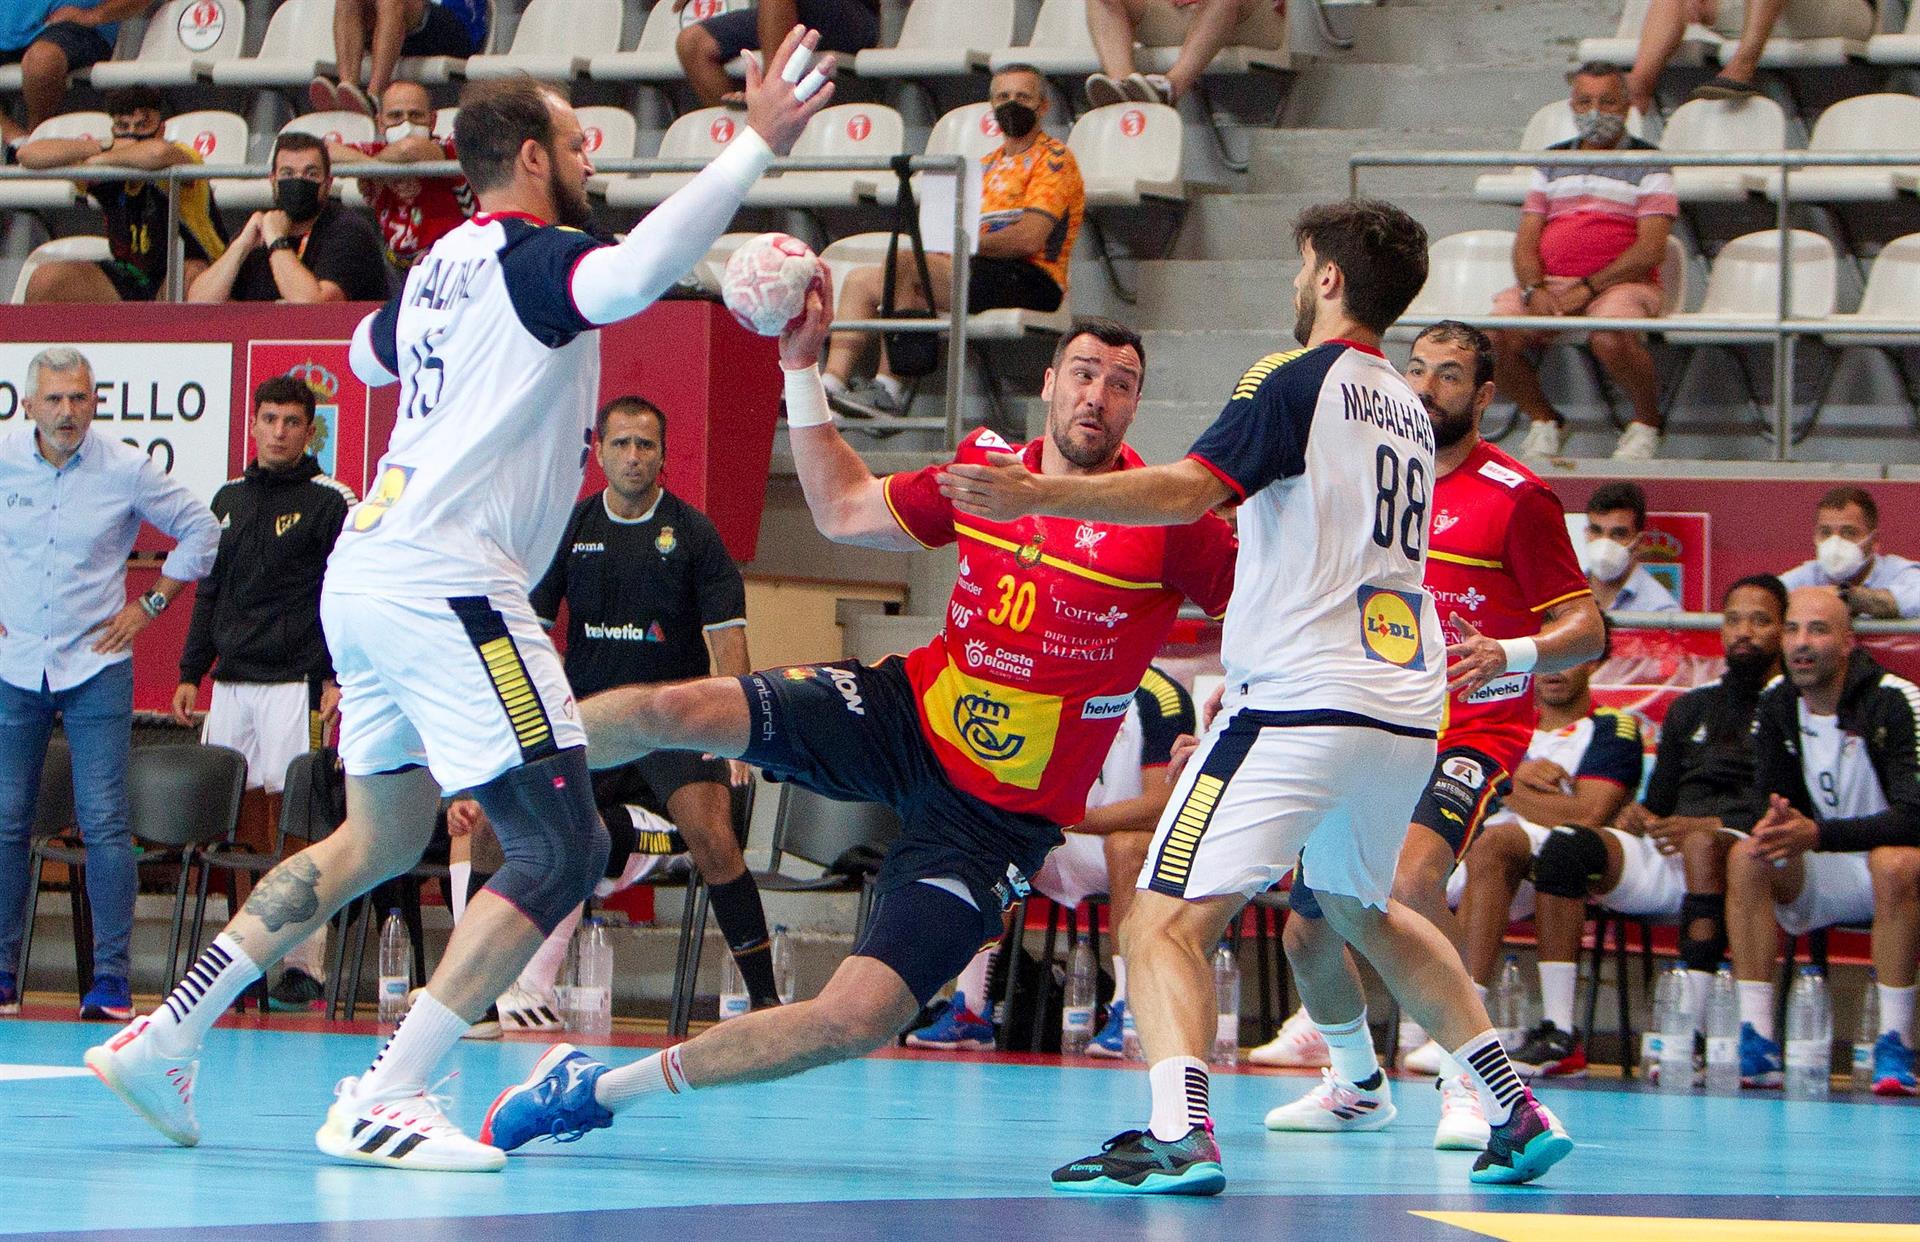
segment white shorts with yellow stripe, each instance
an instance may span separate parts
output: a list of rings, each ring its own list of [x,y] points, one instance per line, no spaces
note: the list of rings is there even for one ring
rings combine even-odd
[[[1340,894],[1384,910],[1410,817],[1434,765],[1436,740],[1348,713],[1317,711],[1262,711],[1242,707],[1219,716],[1182,773],[1157,830],[1137,887],[1190,900],[1235,893],[1248,897],[1281,881],[1300,859],[1309,885],[1317,892]]]
[[[324,592],[320,613],[341,689],[340,753],[347,774],[364,777],[413,765],[425,765],[447,793],[477,787],[518,766],[585,743],[585,733],[560,658],[525,597],[396,598]]]

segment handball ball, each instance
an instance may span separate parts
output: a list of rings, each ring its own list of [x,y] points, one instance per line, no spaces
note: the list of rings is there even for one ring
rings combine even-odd
[[[758,235],[736,249],[727,262],[721,284],[724,303],[739,323],[761,336],[776,336],[804,314],[807,294],[816,282],[825,280],[825,267],[805,241],[778,232]]]

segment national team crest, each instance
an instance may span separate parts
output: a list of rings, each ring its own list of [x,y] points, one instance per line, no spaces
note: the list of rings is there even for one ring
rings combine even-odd
[[[655,547],[658,553],[664,557],[672,553],[677,545],[676,535],[673,526],[663,526],[660,531],[655,541]]]
[[[1029,543],[1018,550],[1015,555],[1016,563],[1023,568],[1031,568],[1040,561],[1045,538],[1044,532],[1036,532]]]

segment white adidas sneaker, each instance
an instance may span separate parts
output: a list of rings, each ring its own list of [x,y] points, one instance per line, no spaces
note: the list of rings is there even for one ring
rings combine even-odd
[[[315,1137],[316,1145],[325,1155],[352,1162],[426,1171],[491,1172],[505,1167],[507,1153],[468,1137],[444,1115],[442,1098],[423,1090],[366,1097],[357,1094],[358,1077],[346,1077],[337,1084],[335,1100]]]
[[[543,993],[527,988],[517,982],[498,998],[497,1007],[500,1027],[516,1032],[539,1031],[551,1032],[563,1030],[564,1024],[559,1014],[559,1005],[556,995],[550,991]]]
[[[1491,1128],[1482,1109],[1477,1092],[1464,1075],[1435,1080],[1441,1099],[1441,1115],[1435,1131],[1434,1146],[1436,1150],[1483,1151],[1491,1140]]]
[[[1409,1043],[1403,1036],[1401,1047],[1408,1050],[1400,1056],[1400,1068],[1409,1073],[1436,1076],[1440,1074],[1445,1051],[1438,1042],[1429,1038],[1417,1043]]]
[[[191,1147],[199,1143],[200,1133],[193,1105],[193,1087],[198,1068],[197,1054],[177,1058],[161,1052],[149,1031],[152,1015],[140,1016],[105,1043],[89,1049],[84,1057],[86,1066],[140,1116],[176,1144]]]
[[[1376,1088],[1365,1089],[1336,1075],[1331,1069],[1324,1069],[1320,1083],[1300,1099],[1272,1109],[1265,1118],[1266,1129],[1278,1131],[1328,1132],[1354,1132],[1378,1130],[1392,1123],[1397,1112],[1392,1100],[1390,1087],[1383,1073]]]
[[[1284,1021],[1273,1040],[1250,1051],[1247,1055],[1250,1063],[1265,1066],[1300,1068],[1325,1068],[1331,1065],[1328,1045],[1302,1006]]]

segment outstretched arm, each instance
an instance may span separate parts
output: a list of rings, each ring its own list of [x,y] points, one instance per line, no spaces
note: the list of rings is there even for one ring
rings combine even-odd
[[[1005,522],[1028,514],[1044,514],[1100,522],[1140,525],[1182,525],[1196,520],[1234,495],[1227,485],[1212,471],[1192,457],[1170,464],[1085,476],[1042,475],[1027,470],[1018,457],[1010,454],[991,454],[989,465],[953,464],[940,474],[941,491],[961,512]]]

